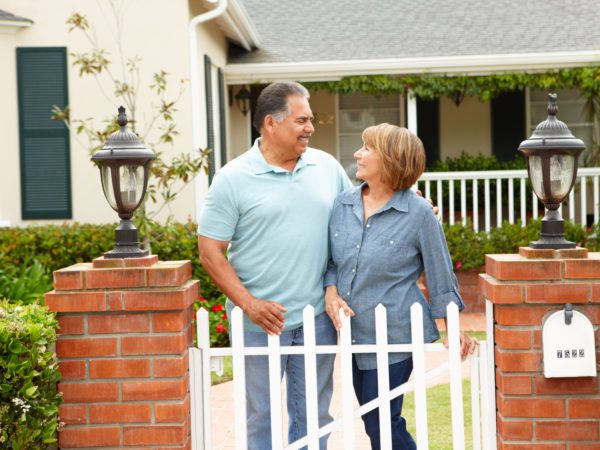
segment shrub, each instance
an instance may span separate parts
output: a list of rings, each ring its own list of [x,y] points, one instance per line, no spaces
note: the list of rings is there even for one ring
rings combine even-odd
[[[0,268],[0,298],[5,298],[19,301],[24,304],[37,303],[43,303],[43,294],[52,289],[51,278],[43,265],[36,260],[29,263],[25,263],[20,266],[9,266],[4,268]]]
[[[34,304],[28,305],[13,304],[4,299],[0,304],[0,447],[15,449],[43,448],[56,441],[56,433],[59,425],[58,416],[58,408],[62,398],[57,390],[57,384],[60,379],[57,360],[51,348],[56,339],[55,331],[57,324],[54,316],[43,307]]]

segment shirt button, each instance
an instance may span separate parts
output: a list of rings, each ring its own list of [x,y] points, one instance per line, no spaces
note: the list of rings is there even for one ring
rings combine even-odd
[[[360,245],[356,245],[356,248],[359,249],[360,247]]]
[[[338,233],[335,233],[334,236],[337,237],[338,235]]]
[[[350,291],[348,291],[347,294],[348,297],[350,295]]]
[[[371,224],[370,226],[370,223],[367,223],[366,227],[367,225],[367,228],[370,228]]]
[[[394,241],[392,240],[391,239],[390,244],[394,244]]]
[[[352,272],[354,273],[357,271],[354,269],[352,269]]]

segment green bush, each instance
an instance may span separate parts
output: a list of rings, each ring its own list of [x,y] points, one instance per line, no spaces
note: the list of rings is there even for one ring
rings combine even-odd
[[[59,424],[57,411],[62,398],[57,390],[57,384],[60,379],[57,360],[51,348],[56,340],[55,330],[57,325],[54,315],[38,305],[21,305],[2,300],[0,304],[0,448],[23,449],[43,448],[56,441],[56,434]]]
[[[37,303],[43,303],[43,294],[51,290],[52,288],[51,278],[48,272],[39,261],[35,260],[20,266],[9,266],[4,268],[0,268],[0,298],[5,298],[19,301],[24,304]]]

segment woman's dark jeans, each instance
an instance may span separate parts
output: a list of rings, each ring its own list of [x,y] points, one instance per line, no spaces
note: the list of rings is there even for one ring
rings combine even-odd
[[[403,396],[399,396],[390,402],[391,418],[392,444],[393,450],[416,450],[416,445],[412,437],[406,428],[406,420],[401,416],[403,401]],[[374,399],[378,396],[378,392],[377,369],[369,370],[360,370],[357,365],[353,357],[353,378],[354,388],[359,404],[362,405]],[[389,376],[390,390],[405,383],[409,378],[413,368],[412,358],[411,358],[389,366]],[[380,450],[380,430],[379,413],[378,408],[362,416],[366,432],[370,439],[372,450]]]

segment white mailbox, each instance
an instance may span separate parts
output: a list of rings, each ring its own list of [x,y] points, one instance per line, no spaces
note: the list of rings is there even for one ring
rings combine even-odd
[[[547,318],[543,324],[542,333],[543,358],[544,376],[548,378],[555,377],[579,377],[596,376],[597,372],[596,365],[596,349],[593,325],[585,315],[577,311],[573,311],[571,305],[567,304],[566,309],[554,313]]]

